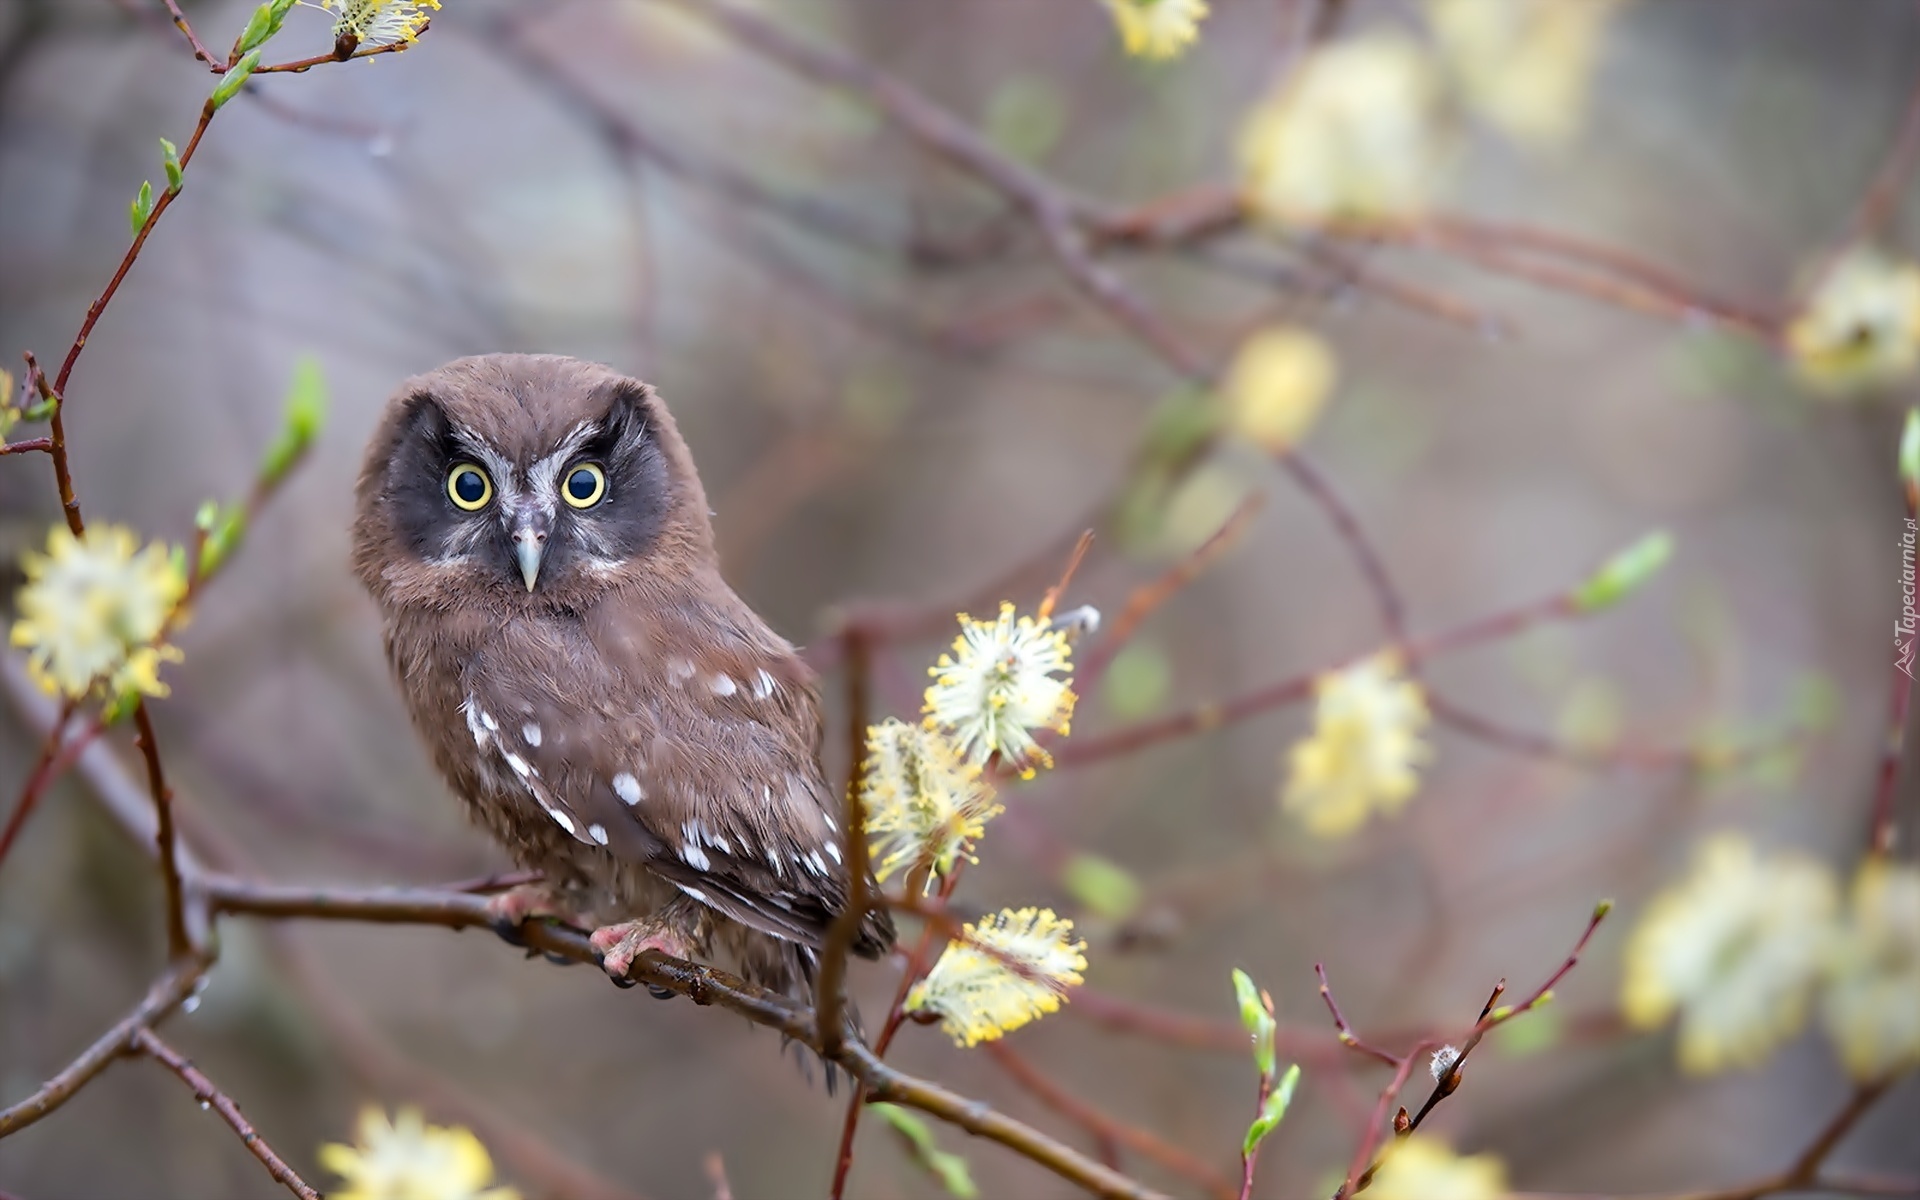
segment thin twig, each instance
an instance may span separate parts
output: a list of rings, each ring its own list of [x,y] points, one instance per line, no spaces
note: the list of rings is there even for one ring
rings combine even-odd
[[[717,1005],[802,1043],[849,1072],[871,1098],[915,1107],[977,1135],[998,1142],[1099,1196],[1140,1198],[1159,1194],[988,1106],[884,1065],[876,1051],[848,1038],[831,1056],[823,1051],[816,1012],[781,996],[765,992],[713,968],[648,954],[635,962],[627,978],[663,987],[703,1005]],[[206,876],[200,881],[213,911],[284,919],[295,917],[437,926],[453,929],[490,927],[485,898],[468,894],[399,889],[278,888],[220,876]],[[530,949],[576,962],[596,961],[584,933],[548,922],[528,924],[522,933]]]
[[[193,993],[210,962],[198,957],[173,963],[154,984],[130,1014],[98,1038],[88,1048],[28,1098],[0,1111],[0,1138],[5,1138],[44,1118],[73,1098],[83,1087],[128,1049],[137,1033],[153,1025],[177,1008]]]
[[[67,727],[77,705],[71,700],[63,704],[53,725],[42,740],[40,750],[4,827],[0,832],[0,863],[3,863],[40,796],[58,773],[57,765],[64,752],[78,753],[72,748],[79,739],[67,740]]]
[[[1491,1029],[1539,1006],[1551,997],[1553,988],[1576,966],[1590,939],[1611,910],[1610,900],[1596,904],[1584,929],[1562,964],[1524,1000],[1515,1005],[1498,1006],[1507,986],[1505,979],[1495,985],[1475,1022],[1446,1064],[1436,1064],[1436,1085],[1416,1114],[1404,1123],[1396,1122],[1396,1135],[1403,1137],[1416,1130],[1438,1103],[1455,1092],[1461,1083],[1464,1062]],[[1387,1117],[1420,1057],[1447,1044],[1430,1037],[1419,1042],[1397,1061],[1395,1076],[1381,1094],[1345,1177],[1333,1200],[1344,1200],[1367,1188],[1387,1154],[1374,1158],[1374,1150]],[[1323,991],[1335,1020],[1345,1033],[1344,1023],[1329,994]],[[1393,1056],[1369,1051],[1387,1060]]]
[[[1177,593],[1191,584],[1196,578],[1235,545],[1264,503],[1264,495],[1256,493],[1242,502],[1212,535],[1155,579],[1132,591],[1124,607],[1084,658],[1075,674],[1076,689],[1083,695],[1089,693],[1120,650],[1124,648],[1142,623]]]
[[[1400,1057],[1370,1045],[1355,1035],[1340,1010],[1332,994],[1324,964],[1316,963],[1314,968],[1319,981],[1319,992],[1335,1023],[1339,1042],[1344,1046],[1378,1060],[1388,1067],[1397,1069],[1403,1061]]]
[[[196,59],[204,63],[215,73],[225,73],[229,68],[229,63],[213,55],[201,41],[194,31],[176,0],[162,0],[175,27],[183,34],[191,47]]]
[[[135,1030],[130,1042],[130,1049],[143,1053],[165,1067],[187,1084],[202,1107],[218,1113],[246,1147],[263,1165],[271,1176],[302,1200],[321,1200],[320,1194],[300,1178],[247,1121],[233,1100],[212,1083],[208,1077],[149,1029],[143,1026]]]
[[[177,853],[173,808],[173,793],[166,781],[157,739],[146,704],[143,699],[134,707],[134,717],[138,734],[136,741],[144,760],[149,789],[157,820],[155,843],[165,896],[165,921],[170,955],[176,959],[186,956],[192,950],[186,922],[183,888]]]
[[[1053,753],[1057,765],[1063,767],[1104,759],[1192,733],[1214,729],[1311,696],[1315,681],[1340,665],[1304,673],[1227,700],[1201,704],[1188,710],[1141,722],[1094,737],[1081,737],[1062,745]],[[1564,593],[1464,623],[1429,636],[1386,646],[1385,652],[1395,654],[1405,663],[1412,664],[1489,641],[1505,639],[1543,622],[1579,615]]]
[[[1086,1129],[1094,1138],[1123,1146],[1200,1185],[1212,1195],[1229,1199],[1236,1194],[1229,1181],[1210,1165],[1146,1129],[1118,1120],[1066,1091],[1001,1040],[984,1044],[988,1055],[1039,1102]]]
[[[848,879],[846,906],[831,924],[822,952],[816,990],[820,1044],[829,1052],[837,1051],[845,1034],[844,977],[849,953],[869,915],[866,819],[862,790],[866,756],[870,679],[870,651],[863,628],[849,623],[840,633],[846,646],[842,668],[846,679],[848,775],[843,792],[841,841]]]

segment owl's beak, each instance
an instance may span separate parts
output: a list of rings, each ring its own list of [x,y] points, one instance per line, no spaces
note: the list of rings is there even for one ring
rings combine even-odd
[[[528,592],[533,591],[540,571],[548,533],[537,522],[529,517],[523,517],[513,534],[515,556]]]

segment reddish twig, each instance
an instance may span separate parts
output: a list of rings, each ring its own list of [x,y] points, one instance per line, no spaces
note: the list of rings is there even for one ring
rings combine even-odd
[[[229,64],[223,59],[217,58],[205,46],[194,31],[176,0],[162,0],[174,25],[186,39],[191,47],[196,59],[204,63],[215,73],[225,73],[229,68]]]
[[[1400,1057],[1374,1047],[1363,1041],[1355,1035],[1340,1010],[1331,992],[1329,979],[1322,963],[1316,963],[1314,968],[1319,981],[1319,992],[1336,1026],[1338,1040],[1342,1045],[1379,1061],[1391,1068],[1399,1068],[1403,1062]]]
[[[1820,1170],[1826,1159],[1871,1107],[1891,1088],[1891,1079],[1858,1087],[1837,1114],[1817,1134],[1787,1170],[1728,1187],[1646,1197],[1642,1200],[1753,1200],[1784,1193],[1818,1192],[1849,1195],[1913,1197],[1920,1194],[1920,1181],[1871,1179],[1826,1174]]]
[[[70,751],[73,745],[66,740],[67,726],[77,707],[72,700],[61,705],[58,717],[42,741],[40,750],[5,826],[0,832],[0,864],[4,861],[40,796],[58,773],[58,763],[64,751]]]
[[[53,449],[53,441],[51,437],[43,436],[0,445],[0,456],[19,454],[33,452],[43,452],[51,454]]]
[[[1067,1092],[1001,1040],[984,1044],[989,1056],[1039,1102],[1087,1130],[1097,1140],[1124,1146],[1199,1185],[1214,1197],[1231,1198],[1237,1193],[1227,1179],[1205,1162],[1150,1131],[1119,1120]]]
[[[1076,671],[1075,688],[1083,695],[1089,694],[1114,658],[1148,617],[1194,580],[1236,544],[1264,503],[1264,495],[1256,494],[1245,499],[1213,534],[1152,581],[1134,590],[1105,633],[1089,651]]]
[[[1563,963],[1523,1001],[1515,1005],[1497,1006],[1507,987],[1504,979],[1494,986],[1477,1019],[1446,1063],[1435,1063],[1436,1084],[1424,1103],[1409,1120],[1394,1122],[1395,1134],[1401,1138],[1414,1132],[1438,1103],[1458,1090],[1465,1061],[1490,1030],[1538,1006],[1551,997],[1553,987],[1570,972],[1613,905],[1604,900],[1593,908],[1589,921]],[[1397,1064],[1395,1075],[1381,1095],[1349,1167],[1347,1176],[1333,1200],[1344,1200],[1367,1187],[1386,1156],[1374,1157],[1374,1150],[1387,1117],[1420,1057],[1447,1045],[1430,1037],[1419,1042],[1398,1060],[1374,1049],[1368,1052]],[[1329,993],[1322,990],[1342,1034],[1348,1033]],[[1353,1045],[1348,1036],[1341,1037],[1342,1044]]]
[[[49,421],[51,432],[48,449],[55,476],[56,488],[61,501],[63,517],[71,533],[78,537],[84,533],[84,525],[73,483],[69,458],[66,452],[63,411],[60,398],[43,371],[33,353],[29,351],[23,355],[28,368],[27,386],[36,392],[44,402],[52,405]]]
[[[135,1030],[129,1042],[129,1049],[142,1053],[168,1069],[190,1088],[203,1109],[209,1108],[220,1116],[273,1178],[302,1200],[321,1200],[320,1194],[302,1180],[258,1133],[245,1118],[236,1104],[189,1061],[147,1028],[143,1026]]]
[[[1875,236],[1891,217],[1920,157],[1920,84],[1916,84],[1907,101],[1896,136],[1884,160],[1860,199],[1845,228],[1813,277],[1817,281],[1825,277],[1848,249]]]
[[[1063,767],[1104,759],[1187,734],[1211,730],[1311,696],[1316,679],[1343,664],[1295,676],[1224,701],[1202,704],[1186,711],[1148,720],[1091,738],[1080,738],[1064,744],[1054,754],[1056,764]],[[1539,623],[1578,615],[1565,592],[1547,599],[1468,622],[1430,636],[1388,646],[1385,651],[1398,655],[1405,663],[1414,664],[1439,655],[1512,636]]]
[[[185,956],[192,950],[185,915],[183,888],[176,849],[176,836],[173,817],[173,793],[165,778],[157,739],[146,704],[143,700],[135,705],[136,741],[144,760],[149,788],[157,820],[155,843],[157,860],[162,877],[166,905],[165,922],[170,953],[176,960]]]
[[[254,71],[254,75],[281,73],[303,73],[315,67],[337,62],[366,58],[377,55],[404,52],[412,43],[403,41],[369,46],[361,46],[345,55],[336,52],[280,63],[260,66]],[[424,33],[429,25],[424,21],[417,32]]]

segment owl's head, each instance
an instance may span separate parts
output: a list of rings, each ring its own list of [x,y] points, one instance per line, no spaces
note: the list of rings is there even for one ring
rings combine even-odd
[[[577,609],[619,585],[676,579],[711,562],[711,534],[703,490],[673,420],[650,386],[604,367],[564,357],[504,354],[465,358],[405,382],[390,400],[368,447],[357,490],[353,564],[368,588],[383,603],[451,604],[477,598],[515,608]]]

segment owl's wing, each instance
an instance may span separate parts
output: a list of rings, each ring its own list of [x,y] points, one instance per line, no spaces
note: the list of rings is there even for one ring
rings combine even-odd
[[[824,781],[818,757],[820,715],[811,675],[784,644],[763,631],[711,621],[681,630],[655,615],[636,633],[637,616],[594,631],[592,651],[566,655],[576,680],[572,695],[557,687],[553,670],[518,672],[487,690],[516,692],[505,704],[521,715],[500,730],[501,749],[535,801],[574,839],[645,867],[694,899],[749,927],[817,949],[848,900],[838,796]],[[884,911],[868,915],[854,949],[875,957],[892,942],[892,926]],[[673,647],[698,645],[697,656]]]

